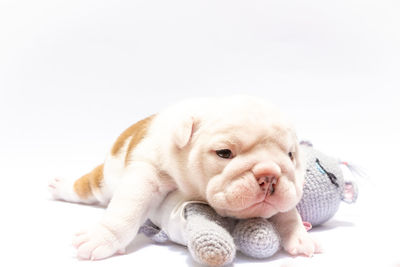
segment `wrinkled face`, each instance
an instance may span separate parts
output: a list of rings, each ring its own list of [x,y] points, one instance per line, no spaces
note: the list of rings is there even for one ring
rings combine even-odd
[[[217,120],[202,124],[197,133],[194,134],[187,165],[190,169],[198,174],[191,178],[197,179],[198,192],[220,215],[240,218],[263,217],[268,218],[279,212],[284,212],[294,208],[301,198],[304,181],[303,165],[295,133],[289,125],[274,119],[265,119],[266,114],[261,113],[258,119],[241,115],[230,120]]]

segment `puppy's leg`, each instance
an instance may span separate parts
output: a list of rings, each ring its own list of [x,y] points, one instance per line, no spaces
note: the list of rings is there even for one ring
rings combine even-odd
[[[100,222],[91,229],[81,232],[75,237],[74,244],[78,250],[78,257],[84,259],[89,259],[94,260],[108,257],[119,251],[123,251],[136,235],[140,226],[146,219],[150,209],[158,206],[167,193],[173,189],[171,184],[164,184],[159,176],[157,171],[152,165],[142,162],[136,162],[130,164],[125,170],[120,182],[117,187],[103,217]]]
[[[271,220],[275,225],[281,237],[283,247],[286,251],[292,255],[304,255],[309,257],[313,256],[313,254],[321,252],[321,248],[319,244],[314,240],[310,236],[305,229],[300,216],[296,208],[295,208],[285,213],[279,213],[271,218]]]
[[[70,179],[60,178],[55,178],[48,183],[49,190],[52,195],[54,199],[67,201],[72,202],[90,204],[94,204],[98,202],[95,196],[94,191],[100,191],[101,183],[103,179],[103,165],[100,165],[87,174],[75,181]]]
[[[92,170],[92,171],[75,181],[63,178],[56,178],[50,181],[48,185],[51,193],[54,199],[62,200],[70,202],[82,203],[89,204],[106,204],[108,200],[103,191],[103,182],[104,178],[103,171],[103,163]]]

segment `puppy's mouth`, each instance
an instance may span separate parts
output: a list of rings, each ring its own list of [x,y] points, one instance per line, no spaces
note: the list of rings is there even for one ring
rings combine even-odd
[[[239,214],[238,218],[261,217],[269,218],[275,214],[279,211],[277,207],[273,195],[278,193],[276,191],[277,189],[278,179],[274,177],[260,177],[257,181],[261,189],[256,195],[253,203],[245,208],[241,210],[241,214]]]

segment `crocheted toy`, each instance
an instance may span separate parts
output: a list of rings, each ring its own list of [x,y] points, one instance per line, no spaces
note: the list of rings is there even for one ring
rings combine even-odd
[[[149,220],[141,227],[140,232],[158,242],[164,242],[168,240],[187,246],[194,260],[202,264],[213,266],[221,266],[232,262],[237,250],[248,256],[256,258],[267,258],[276,253],[280,248],[280,237],[273,224],[264,218],[254,218],[242,220],[219,216],[212,208],[205,203],[188,201],[187,203],[177,191],[168,196],[158,211],[166,214],[161,220],[153,222]],[[307,142],[302,142],[301,147],[306,159],[306,173],[303,197],[297,207],[307,229],[321,224],[332,218],[337,211],[341,200],[351,204],[357,200],[358,190],[353,182],[345,181],[340,165],[346,165],[350,168],[348,164],[326,155],[312,148],[311,144]]]

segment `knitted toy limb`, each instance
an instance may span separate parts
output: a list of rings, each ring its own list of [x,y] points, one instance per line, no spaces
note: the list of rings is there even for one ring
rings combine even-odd
[[[185,216],[187,221],[186,228],[186,236],[188,248],[194,260],[202,264],[210,266],[221,266],[231,263],[235,257],[236,249],[233,239],[229,232],[233,225],[234,221],[220,216],[209,206],[205,204],[191,203],[186,206],[185,211]]]
[[[168,235],[157,226],[154,224],[149,220],[148,220],[140,227],[139,232],[140,233],[141,233],[152,239],[154,241],[159,243],[163,243],[168,241],[169,239]]]
[[[256,258],[267,258],[271,256],[277,252],[280,248],[280,238],[279,234],[273,225],[267,219],[263,218],[251,218],[253,219],[240,220],[236,225],[234,229],[232,234],[236,245],[238,250],[240,250],[244,254]]]
[[[167,196],[154,213],[150,214],[150,219],[140,228],[139,232],[144,234],[157,242],[164,242],[169,240],[187,246],[192,257],[196,262],[210,266],[220,266],[228,264],[232,262],[236,253],[236,249],[233,238],[230,233],[236,223],[236,219],[230,218],[222,217],[215,212],[210,206],[203,202],[195,201],[188,201],[183,194],[178,191],[174,191]]]

